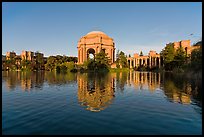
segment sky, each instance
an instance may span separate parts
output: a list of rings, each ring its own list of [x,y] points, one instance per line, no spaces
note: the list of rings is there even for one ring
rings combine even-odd
[[[44,53],[44,56],[58,55],[77,56],[77,44],[80,38],[91,31],[102,31],[110,37],[114,39],[116,51],[119,50],[132,55],[141,51],[146,55],[148,54],[150,50],[154,50],[159,53],[164,48],[167,43],[177,41],[190,39],[192,44],[196,42],[202,38],[202,2],[152,2],[91,2],[34,2],[2,2],[2,54],[5,55],[7,51],[14,51],[19,55],[24,50]]]

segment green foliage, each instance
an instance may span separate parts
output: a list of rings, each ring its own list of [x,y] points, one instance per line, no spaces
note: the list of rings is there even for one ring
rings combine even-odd
[[[127,57],[126,57],[124,52],[117,50],[116,59],[116,67],[119,68],[120,68],[121,65],[122,67],[123,68],[128,68],[128,66]],[[129,54],[129,56],[130,56],[130,55]]]
[[[174,50],[173,43],[170,43],[170,45],[169,43],[161,53],[162,57],[163,55],[164,60],[164,64],[167,64],[173,61],[174,59],[175,51]]]
[[[96,65],[95,63],[96,66],[96,69],[108,69],[109,67],[110,60],[106,53],[102,50],[102,51],[97,54],[96,53],[95,61]]]
[[[140,55],[141,56],[143,56],[143,52],[141,50]]]
[[[67,69],[70,71],[74,69],[75,69],[75,63],[73,62],[77,62],[77,58],[75,57],[70,57],[58,55],[56,56],[49,56],[47,59],[47,63],[45,64],[45,68],[46,70],[51,71],[56,69],[56,71],[61,71],[65,72],[65,69],[67,72]],[[66,70],[65,68],[66,66]],[[60,67],[57,67],[58,66]]]
[[[167,45],[163,51],[162,49],[161,56],[163,56],[164,61],[163,59],[163,61],[165,70],[172,70],[175,65],[176,65],[174,59],[175,55],[174,46],[173,48],[173,43],[171,43]]]
[[[109,70],[109,66],[110,60],[106,53],[102,50],[100,50],[102,51],[97,54],[96,55],[94,59],[89,59],[86,61],[84,63],[82,69],[83,67],[83,70],[80,70],[81,73],[81,71],[84,72],[84,70],[84,68],[89,70],[90,71],[98,71],[105,70]]]
[[[186,58],[187,57],[183,48],[184,47],[179,47],[176,51],[174,58],[175,64],[176,66],[180,68],[181,67],[184,65]]]
[[[194,71],[198,71],[202,70],[202,48],[197,49],[193,50],[191,53],[191,59],[189,63],[188,58],[183,47],[179,47],[176,51],[175,48],[174,50],[173,43],[171,43],[167,45],[163,51],[162,49],[161,55],[163,58],[164,66],[165,70],[169,70],[178,73],[180,73],[192,70]],[[201,44],[199,45],[202,47],[202,41],[197,43]]]
[[[191,56],[191,64],[190,65],[193,70],[197,71],[202,70],[202,48],[198,48],[200,49],[196,49],[192,51]]]

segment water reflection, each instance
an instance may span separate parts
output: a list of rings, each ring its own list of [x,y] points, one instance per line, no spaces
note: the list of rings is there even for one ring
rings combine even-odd
[[[78,75],[77,79],[78,83],[78,100],[82,106],[85,106],[87,110],[93,111],[96,112],[100,111],[106,108],[112,101],[114,97],[114,91],[115,93],[114,86],[114,78],[107,74],[81,74],[83,75]]]
[[[16,86],[20,86],[23,91],[38,91],[44,88],[45,83],[51,86],[58,85],[56,86],[64,85],[72,83],[78,84],[78,102],[88,110],[93,111],[99,111],[103,110],[113,102],[115,96],[115,92],[124,92],[126,87],[134,87],[136,91],[140,91],[147,90],[150,92],[154,92],[158,89],[162,90],[168,101],[176,103],[187,104],[191,104],[193,103],[199,106],[202,106],[201,89],[202,91],[202,81],[200,80],[185,79],[184,77],[180,76],[173,75],[172,73],[162,73],[140,72],[135,71],[131,72],[123,72],[103,74],[80,74],[72,73],[62,74],[58,74],[54,72],[46,72],[40,71],[42,72],[2,72],[2,80],[5,84],[8,91],[15,91]]]

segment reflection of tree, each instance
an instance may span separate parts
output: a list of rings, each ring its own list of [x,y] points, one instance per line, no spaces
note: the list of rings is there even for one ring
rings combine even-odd
[[[2,74],[2,80],[5,80],[7,89],[10,91],[16,88],[16,83],[20,84],[18,80],[18,78],[19,72],[7,71],[5,73],[5,70]]]
[[[65,84],[73,82],[77,81],[76,80],[76,74],[74,73],[62,73],[50,72],[46,72],[45,75],[45,81],[47,81],[50,85],[61,84],[59,85],[64,84]]]
[[[116,74],[116,83],[117,91],[119,89],[123,92],[124,91],[124,87],[127,83],[127,80],[128,72],[119,72],[117,73]]]
[[[112,78],[110,74],[95,74],[92,73],[88,74],[82,74],[77,76],[78,86],[78,99],[81,105],[86,106],[86,109],[92,111],[96,111],[96,112],[100,111],[104,109],[111,103],[114,96],[114,81],[113,76]]]
[[[189,104],[191,101],[191,97],[199,102],[202,102],[200,93],[202,84],[197,81],[192,79],[190,80],[186,78],[182,75],[177,75],[170,73],[164,73],[163,75],[164,79],[163,86],[165,95],[171,100],[175,102],[186,104]],[[199,103],[200,105],[202,104],[200,103]]]
[[[19,72],[5,71],[7,72],[2,72],[3,80],[5,80],[6,84],[6,88],[7,86],[8,90],[12,90],[13,89],[18,85],[21,87],[22,91],[29,91],[35,88],[36,89],[40,89],[43,87],[43,83],[47,80],[48,84],[53,85],[58,84],[58,85],[70,83],[76,81],[76,74],[72,73],[62,74],[58,74],[54,72],[47,72],[43,71],[33,72],[27,71],[23,72]]]

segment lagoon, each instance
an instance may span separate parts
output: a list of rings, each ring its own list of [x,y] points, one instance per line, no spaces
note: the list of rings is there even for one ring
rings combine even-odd
[[[131,71],[126,72],[92,73],[69,73],[65,74],[61,73],[39,71],[41,72],[2,72],[2,131],[4,135],[25,134],[43,134],[48,135],[52,134],[59,135],[82,135],[86,134],[93,135],[123,134],[130,135],[134,134],[139,135],[176,135],[180,134],[189,135],[202,135],[202,106],[201,91],[202,85],[200,81],[186,79],[183,77],[175,75],[169,72],[162,73],[144,72]]]

